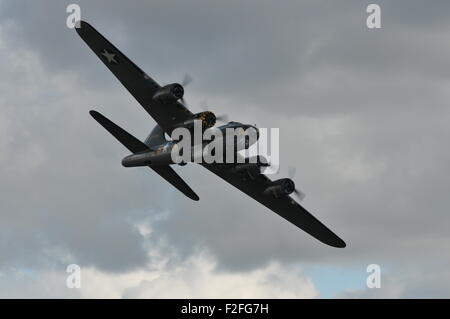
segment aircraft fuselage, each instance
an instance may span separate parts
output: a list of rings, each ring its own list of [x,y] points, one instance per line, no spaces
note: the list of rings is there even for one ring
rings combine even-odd
[[[201,162],[205,149],[213,141],[204,139],[203,136],[213,133],[215,137],[222,140],[215,140],[216,145],[220,143],[223,147],[223,154],[225,158],[227,150],[231,150],[235,153],[249,147],[257,141],[259,137],[259,133],[257,128],[251,125],[233,122],[227,124],[216,128],[208,128],[203,134],[200,144],[195,143],[196,139],[191,137],[191,156],[189,156],[189,162]],[[182,142],[170,140],[163,144],[149,148],[150,150],[126,156],[122,161],[122,166],[127,167],[152,166],[179,164],[186,164],[186,161],[179,161],[174,154],[178,154]],[[248,132],[251,132],[252,129],[256,138],[249,138]],[[214,132],[205,132],[209,130],[217,130]],[[236,136],[234,138],[230,134]]]

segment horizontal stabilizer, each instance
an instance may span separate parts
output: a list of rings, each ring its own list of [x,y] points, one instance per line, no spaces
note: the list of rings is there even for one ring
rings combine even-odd
[[[149,150],[148,146],[105,117],[101,114],[95,111],[90,111],[91,116],[129,150],[134,153],[142,152],[148,150]],[[163,178],[188,197],[194,200],[198,201],[199,197],[170,166],[154,166],[156,167],[148,166],[151,168]]]
[[[193,200],[198,201],[199,199],[198,195],[194,192],[178,174],[169,166],[156,166],[152,167],[149,168],[151,168],[163,178],[166,180],[179,190],[188,197]]]
[[[129,150],[134,153],[142,152],[149,149],[145,144],[114,123],[105,117],[101,114],[92,110],[89,112],[93,118],[100,124],[111,134],[122,144]]]

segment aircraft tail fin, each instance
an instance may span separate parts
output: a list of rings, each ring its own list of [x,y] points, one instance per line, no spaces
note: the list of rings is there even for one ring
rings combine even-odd
[[[161,145],[167,142],[166,138],[165,137],[165,133],[161,126],[158,125],[157,124],[146,139],[144,143],[150,148]]]
[[[148,146],[111,121],[98,112],[94,111],[90,111],[91,116],[111,134],[129,150],[133,153],[142,152],[150,149]],[[151,168],[163,178],[188,197],[194,200],[198,201],[199,197],[173,169],[168,165],[166,166],[148,166]]]

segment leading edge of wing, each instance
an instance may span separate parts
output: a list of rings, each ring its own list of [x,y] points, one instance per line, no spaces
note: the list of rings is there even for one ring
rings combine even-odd
[[[77,33],[83,40],[100,59],[114,74],[125,86],[129,90],[127,83],[123,83],[123,79],[110,67],[119,63],[109,63],[101,58],[101,54],[99,50],[104,49],[111,50],[127,63],[136,72],[144,78],[145,76],[145,81],[148,85],[148,89],[152,89],[154,90],[160,87],[158,83],[151,78],[138,66],[124,54],[114,45],[90,24],[86,21],[82,20],[79,27],[75,29]]]
[[[346,247],[346,243],[327,227],[304,208],[290,197],[277,198],[270,196],[263,195],[264,190],[271,181],[264,175],[259,179],[242,179],[237,175],[233,173],[228,169],[222,166],[208,165],[203,164],[203,166],[235,187],[288,221],[323,243],[338,248],[342,248]]]
[[[170,135],[175,125],[180,124],[194,115],[186,107],[177,101],[169,104],[162,103],[153,99],[154,94],[161,88],[159,84],[142,70],[132,61],[91,25],[85,21],[81,21],[79,28],[76,28],[76,32],[86,44],[100,60],[157,123],[163,128],[166,133]]]

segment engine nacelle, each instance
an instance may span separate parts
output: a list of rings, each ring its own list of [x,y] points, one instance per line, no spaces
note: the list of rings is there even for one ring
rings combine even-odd
[[[216,117],[214,113],[210,111],[205,111],[195,114],[194,116],[197,120],[201,120],[202,121],[202,125],[204,129],[207,129],[214,126],[216,123]]]
[[[232,169],[233,172],[238,173],[243,172],[247,172],[253,174],[255,173],[258,174],[260,173],[260,166],[256,163],[242,163],[244,164],[239,164]]]
[[[283,178],[272,182],[272,184],[264,190],[264,195],[273,196],[276,198],[284,197],[290,195],[295,189],[295,184],[291,179],[287,178]]]
[[[242,172],[247,172],[251,174],[251,175],[260,174],[261,172],[261,167],[264,167],[269,166],[268,161],[262,156],[259,155],[257,156],[250,157],[245,159],[245,163],[239,164],[238,164],[233,168],[233,172],[237,173]]]
[[[184,91],[183,86],[177,83],[173,83],[160,88],[155,94],[154,93],[153,99],[163,103],[168,104],[173,103],[180,99],[184,96]]]
[[[246,158],[245,161],[247,163],[256,163],[259,167],[268,166],[269,166],[268,160],[264,157],[260,155],[256,155],[258,156],[254,156]]]
[[[202,126],[203,130],[205,130],[214,126],[216,122],[216,117],[214,113],[209,111],[204,111],[206,112],[202,112],[194,114],[193,117],[178,125],[176,126],[179,127],[184,127],[188,129],[193,129],[194,127],[195,121],[201,121]]]

